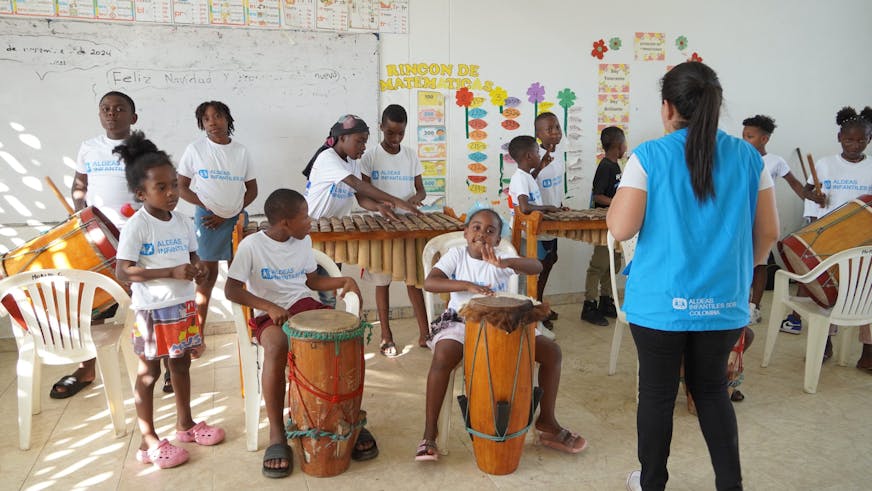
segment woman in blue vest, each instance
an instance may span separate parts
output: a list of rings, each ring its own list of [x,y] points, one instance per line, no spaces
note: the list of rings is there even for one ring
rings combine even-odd
[[[714,70],[699,62],[686,62],[675,67],[663,77],[661,116],[667,136],[641,144],[630,157],[607,216],[608,227],[617,240],[627,240],[638,233],[638,242],[627,283],[624,307],[639,356],[639,402],[637,412],[638,457],[643,468],[628,477],[628,489],[664,490],[668,477],[667,462],[672,434],[672,417],[679,381],[679,368],[684,358],[686,383],[695,402],[702,432],[711,456],[718,490],[742,490],[736,417],[727,393],[726,367],[729,353],[749,319],[748,293],[754,264],[763,264],[779,233],[772,179],[765,171],[759,154],[750,144],[717,129],[723,92]]]

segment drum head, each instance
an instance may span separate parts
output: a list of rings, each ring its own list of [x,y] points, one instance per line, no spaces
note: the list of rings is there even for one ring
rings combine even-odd
[[[531,307],[534,301],[530,298],[522,295],[508,294],[499,294],[494,296],[481,296],[470,299],[467,305],[472,308],[477,309],[481,308],[486,309],[514,309],[521,308],[528,304],[527,308]]]
[[[359,325],[359,318],[351,313],[330,309],[319,309],[304,312],[294,315],[289,321],[290,328],[303,332],[338,333],[355,330]]]

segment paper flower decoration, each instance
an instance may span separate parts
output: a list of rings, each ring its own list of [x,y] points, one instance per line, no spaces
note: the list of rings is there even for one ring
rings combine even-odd
[[[474,95],[467,87],[463,87],[456,91],[456,104],[459,106],[468,108],[472,102]]]
[[[690,62],[702,62],[703,60],[703,58],[698,55],[697,52],[693,52],[691,57],[687,60]]]
[[[620,48],[622,47],[622,43],[621,39],[617,37],[614,37],[609,40],[609,49],[616,51],[621,49]]]
[[[564,110],[564,124],[563,126],[564,132],[565,135],[567,130],[568,113],[568,109],[573,106],[577,97],[575,93],[570,88],[566,88],[558,92],[557,97],[559,102],[558,103]]]
[[[675,43],[676,47],[681,51],[684,51],[688,46],[688,41],[686,37],[682,35],[676,38]]]
[[[593,43],[593,48],[591,52],[591,56],[602,60],[604,55],[609,49],[605,44],[605,41],[601,39]]]
[[[527,93],[529,102],[536,104],[544,100],[545,88],[539,82],[535,82],[527,89]]]
[[[490,92],[490,97],[492,104],[499,107],[500,113],[502,112],[502,108],[508,95],[505,89],[498,86],[493,88]]]
[[[465,118],[466,138],[469,139],[469,107],[473,100],[474,95],[467,87],[463,87],[456,91],[456,104],[464,108]]]

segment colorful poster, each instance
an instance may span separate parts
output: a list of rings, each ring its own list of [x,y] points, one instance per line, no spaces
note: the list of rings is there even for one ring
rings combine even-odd
[[[600,64],[598,80],[599,93],[629,93],[629,64]]]
[[[598,123],[613,124],[629,122],[629,94],[598,94]]]
[[[229,25],[242,26],[246,25],[246,12],[244,4],[244,0],[209,0],[209,20],[211,25]]]
[[[418,137],[417,139],[419,143],[444,143],[446,140],[446,132],[444,126],[418,126]]]
[[[408,26],[409,4],[408,0],[382,0],[379,2],[380,6],[379,24],[378,28],[381,33],[408,34]]]
[[[173,0],[173,12],[174,23],[181,24],[209,24],[209,0]]]
[[[337,31],[347,31],[348,27],[348,16],[349,12],[348,7],[347,0],[319,0],[316,4],[316,27],[319,29]]]
[[[247,0],[247,13],[248,25],[254,27],[264,27],[275,28],[281,26],[280,0]]]
[[[13,0],[13,9],[15,14],[27,16],[54,17],[55,15],[55,7],[54,0]]]
[[[418,143],[418,155],[420,159],[445,159],[447,155],[447,150],[445,142],[441,143]]]
[[[425,191],[429,194],[433,193],[438,194],[444,194],[446,191],[446,177],[423,177],[422,180],[424,185]]]
[[[665,61],[666,54],[665,33],[643,32],[636,32],[634,38],[635,61]]]
[[[12,0],[0,0],[0,15],[5,14],[12,14],[13,12]]]
[[[446,165],[445,161],[435,161],[421,160],[423,171],[422,177],[437,177],[446,175]]]
[[[351,28],[363,30],[376,31],[379,27],[379,0],[350,0],[350,6],[349,23]]]
[[[93,0],[88,0],[84,1],[78,0],[57,0],[57,13],[58,17],[71,18],[81,18],[92,19],[96,17],[96,12],[94,2]]]
[[[316,0],[283,0],[283,27],[302,30],[311,30],[315,28],[315,4]]]
[[[146,22],[169,23],[173,23],[173,13],[172,0],[135,0],[135,20],[138,22]]]
[[[115,20],[130,21],[134,20],[134,4],[133,0],[96,0],[96,18],[103,20]]]

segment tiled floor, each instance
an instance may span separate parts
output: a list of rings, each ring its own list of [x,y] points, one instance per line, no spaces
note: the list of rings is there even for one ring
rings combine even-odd
[[[613,329],[578,322],[579,306],[561,305],[555,331],[565,354],[557,414],[562,424],[585,435],[591,447],[580,455],[565,455],[535,444],[529,435],[518,471],[508,476],[489,476],[477,470],[468,438],[456,423],[451,430],[449,454],[436,463],[414,463],[412,454],[422,434],[425,380],[431,353],[413,346],[416,336],[411,320],[394,321],[395,338],[407,352],[392,361],[378,355],[375,340],[368,348],[364,407],[382,453],[376,460],[353,464],[343,475],[326,479],[308,477],[297,468],[288,479],[270,480],[260,475],[266,420],[262,420],[259,452],[246,452],[236,347],[233,335],[218,335],[211,339],[209,355],[194,363],[192,388],[195,419],[204,418],[227,429],[227,441],[213,449],[188,445],[192,461],[177,469],[160,471],[137,463],[133,456],[140,440],[135,430],[133,400],[126,390],[128,436],[114,439],[100,384],[94,384],[74,398],[58,401],[48,398],[49,384],[69,369],[46,366],[43,372],[43,413],[34,416],[32,449],[24,453],[17,449],[15,352],[0,353],[0,426],[0,489],[146,489],[297,489],[531,489],[622,490],[627,472],[638,467],[635,455],[634,347],[629,334],[624,338],[617,375],[607,376],[608,351]],[[736,405],[746,490],[868,490],[872,474],[872,374],[829,362],[824,366],[817,395],[802,392],[805,337],[780,333],[771,368],[760,368],[766,328],[756,326],[757,340],[746,357],[745,401]],[[669,490],[713,490],[713,476],[709,458],[695,418],[686,412],[683,396],[679,396],[675,412]],[[157,392],[156,410],[160,434],[170,436],[174,423],[173,398]]]

